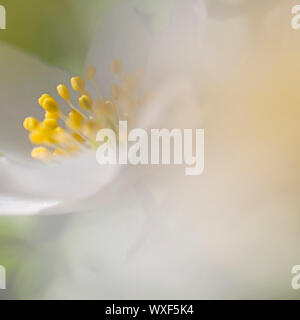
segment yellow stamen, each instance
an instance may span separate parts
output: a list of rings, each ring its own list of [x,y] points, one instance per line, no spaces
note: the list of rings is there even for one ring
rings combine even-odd
[[[99,100],[96,104],[96,108],[99,113],[105,115],[105,116],[110,115],[115,112],[116,108],[115,106],[110,100],[104,101]]]
[[[70,93],[67,87],[63,84],[59,84],[56,88],[59,96],[65,100],[71,110],[67,115],[61,111],[57,102],[51,95],[45,93],[37,100],[46,113],[42,122],[32,117],[26,118],[23,123],[24,128],[29,132],[29,138],[32,144],[39,146],[32,150],[32,157],[45,161],[49,159],[67,155],[71,155],[80,151],[84,151],[98,146],[95,138],[97,131],[102,128],[109,127],[117,132],[117,120],[123,118],[129,111],[133,116],[135,106],[141,103],[137,91],[140,76],[136,73],[128,73],[123,76],[123,62],[117,58],[111,62],[110,68],[113,74],[117,76],[116,83],[111,84],[110,91],[112,98],[108,100],[102,94],[95,81],[96,69],[94,66],[89,66],[86,71],[86,78],[98,93],[94,100],[90,93],[86,89],[86,82],[81,76],[74,77],[70,79],[72,89],[78,92],[78,100],[79,106],[72,103]],[[59,123],[64,123],[64,128],[59,127]],[[51,152],[44,147],[51,149]]]
[[[58,113],[60,111],[57,103],[53,98],[45,98],[42,103],[42,106],[47,112],[52,113]]]
[[[71,109],[75,111],[80,114],[83,118],[87,118],[86,115],[76,108],[73,104],[70,99],[65,99]],[[62,115],[61,115],[64,121],[66,121],[66,118]]]
[[[72,110],[69,114],[67,120],[66,119],[66,124],[70,129],[75,130],[79,130],[81,128],[83,120],[83,118],[79,113],[74,110]]]
[[[58,123],[57,120],[51,119],[45,119],[42,124],[45,128],[52,129],[52,130],[58,127]]]
[[[64,150],[60,148],[58,148],[54,150],[53,155],[53,156],[58,157],[68,156],[67,155],[68,153]]]
[[[73,90],[78,91],[84,91],[85,87],[85,83],[84,79],[78,76],[76,77],[71,78],[71,85],[73,89]]]
[[[36,145],[44,143],[45,141],[44,137],[38,132],[34,132],[29,135],[29,138],[32,144]]]
[[[80,113],[75,110],[72,110],[69,114],[69,118],[73,120],[78,122],[82,122],[84,118],[83,117]]]
[[[86,122],[83,127],[82,130],[85,136],[86,136],[93,140],[95,137],[96,133],[99,129],[98,125],[97,124],[94,120],[90,120]]]
[[[90,96],[89,96],[85,94],[84,94],[80,96],[78,100],[81,107],[85,110],[91,110],[93,106],[93,101]]]
[[[73,136],[67,132],[62,128],[58,127],[59,128],[55,129],[55,138],[57,141],[58,145],[62,147],[67,149],[69,151],[79,151],[80,149],[85,150],[84,146],[80,144],[77,140],[75,140]]]
[[[73,138],[80,143],[84,143],[85,141],[85,139],[80,135],[75,132],[73,132],[72,135]]]
[[[43,94],[39,99],[38,101],[41,107],[43,106],[43,101],[44,103],[45,99],[50,98],[54,99],[48,94]]]
[[[57,86],[57,91],[60,96],[64,99],[68,101],[70,100],[70,96],[69,91],[65,85],[61,84]]]
[[[43,147],[36,147],[38,148],[34,148],[31,153],[32,158],[45,161],[50,160],[52,156],[50,151],[47,148]]]
[[[25,119],[23,123],[24,128],[28,131],[31,132],[39,127],[39,121],[36,119],[32,117],[29,117]]]
[[[70,142],[69,136],[68,134],[63,128],[59,127],[54,130],[55,139],[56,139],[58,144],[62,146],[65,146],[69,144]]]
[[[33,131],[29,136],[30,139],[32,143],[36,145],[37,144],[52,143],[53,141],[52,136],[53,132],[54,131],[49,128],[43,127],[39,127],[39,128]]]
[[[58,120],[59,118],[59,113],[52,113],[46,112],[45,115],[45,119],[47,119]]]

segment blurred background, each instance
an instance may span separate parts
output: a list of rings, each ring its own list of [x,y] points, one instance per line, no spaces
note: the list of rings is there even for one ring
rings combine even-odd
[[[300,293],[291,288],[291,268],[300,262],[299,138],[300,104],[299,90],[300,60],[300,32],[291,28],[291,9],[298,2],[287,0],[205,0],[203,4],[206,11],[198,63],[195,67],[193,77],[201,107],[186,118],[182,108],[178,116],[180,126],[189,128],[190,118],[195,118],[191,125],[206,129],[206,166],[203,176],[192,179],[170,172],[165,180],[159,174],[143,183],[151,191],[150,206],[146,205],[135,186],[127,186],[96,211],[72,214],[29,216],[0,216],[0,263],[7,269],[7,290],[0,290],[0,299],[95,299],[161,299],[242,298],[251,299],[299,299]],[[1,48],[11,48],[69,74],[82,74],[94,39],[104,31],[102,21],[121,4],[130,3],[150,26],[153,34],[161,34],[168,27],[174,4],[181,0],[88,0],[53,0],[49,1],[29,0],[1,0],[7,11],[7,30],[0,30]],[[10,49],[1,52],[0,70],[8,63]],[[5,83],[9,75],[1,74],[1,84]],[[196,0],[185,2],[188,7],[197,4]],[[13,89],[18,96],[21,83]],[[153,214],[149,220],[147,207]],[[0,213],[4,213],[0,200]]]

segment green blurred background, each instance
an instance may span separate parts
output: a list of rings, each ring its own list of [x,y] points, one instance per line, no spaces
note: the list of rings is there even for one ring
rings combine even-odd
[[[20,0],[3,0],[0,4],[5,6],[7,13],[7,30],[1,32],[0,39],[21,49],[31,53],[41,58],[47,62],[73,72],[81,72],[85,58],[88,52],[91,40],[96,27],[99,20],[109,7],[121,0],[91,0],[87,1],[81,0],[56,0],[52,1],[30,0],[26,1]]]

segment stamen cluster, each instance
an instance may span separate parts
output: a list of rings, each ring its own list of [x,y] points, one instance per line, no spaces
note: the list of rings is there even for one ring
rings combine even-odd
[[[86,79],[96,93],[95,100],[87,89],[87,82],[80,76],[72,77],[70,81],[71,88],[75,91],[77,98],[77,102],[75,105],[71,100],[69,89],[63,84],[57,85],[57,92],[69,108],[69,112],[65,114],[55,99],[48,94],[43,94],[38,100],[39,104],[45,111],[44,119],[41,121],[33,117],[29,117],[24,120],[23,126],[29,133],[29,138],[32,144],[36,146],[32,151],[31,156],[35,159],[46,161],[76,154],[84,150],[91,150],[97,147],[96,136],[97,132],[103,128],[109,128],[114,130],[118,136],[118,122],[121,120],[127,120],[132,119],[138,107],[144,98],[139,98],[139,85],[141,73],[139,72],[123,74],[123,64],[121,60],[115,59],[111,62],[111,71],[115,77],[115,82],[110,85],[110,93],[111,97],[107,99],[102,94],[95,80],[96,74],[96,68],[92,66],[88,67],[86,71]]]

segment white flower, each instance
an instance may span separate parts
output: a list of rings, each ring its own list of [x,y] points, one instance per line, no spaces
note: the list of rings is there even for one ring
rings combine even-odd
[[[205,46],[195,46],[192,35],[193,31],[201,29],[202,21],[193,18],[200,10],[190,5],[190,9],[181,7],[162,31],[159,38],[152,33],[138,36],[143,46],[137,45],[140,41],[131,41],[130,29],[147,30],[151,22],[136,23],[132,16],[145,17],[139,10],[132,15],[124,9],[107,18],[114,30],[102,29],[94,45],[88,62],[97,65],[101,89],[107,84],[110,74],[106,67],[112,54],[111,42],[117,53],[113,57],[125,57],[129,69],[134,69],[136,65],[148,66],[145,87],[155,88],[155,96],[140,112],[137,122],[140,127],[165,127],[205,128],[205,169],[203,175],[196,177],[185,177],[180,167],[128,168],[112,172],[103,184],[101,167],[91,168],[94,158],[83,162],[76,157],[55,176],[51,173],[44,179],[44,169],[33,169],[42,174],[34,192],[29,189],[34,187],[29,183],[34,175],[22,167],[20,174],[14,175],[15,166],[6,162],[1,175],[1,189],[19,201],[31,199],[12,211],[21,211],[33,204],[33,195],[39,195],[40,189],[52,200],[62,202],[50,205],[46,202],[47,209],[41,208],[41,200],[37,198],[39,209],[35,212],[69,212],[84,211],[95,206],[98,210],[73,216],[70,226],[64,229],[61,241],[64,259],[60,259],[59,250],[52,255],[45,249],[53,281],[47,288],[46,297],[55,298],[149,299],[250,298],[279,298],[294,297],[290,284],[291,268],[299,258],[299,114],[299,66],[297,42],[293,45],[287,40],[290,51],[277,44],[282,40],[278,32],[264,39],[267,33],[261,30],[263,43],[256,38],[257,27],[240,17],[229,22],[208,22],[209,35],[198,36]],[[255,10],[248,13],[253,18],[261,18],[258,1]],[[54,89],[58,81],[66,82],[70,76],[65,79],[61,75],[50,84]],[[29,269],[27,281],[35,281],[35,274]],[[46,89],[44,83],[35,94],[37,98]],[[283,35],[297,37],[297,33],[289,29]],[[16,123],[13,119],[13,125],[6,138],[13,136]],[[278,28],[276,16],[270,20],[272,27]],[[13,142],[4,149],[12,155]],[[47,249],[58,239],[44,242]],[[194,4],[198,2],[182,0],[180,4]],[[20,123],[28,113],[28,109],[23,111]],[[20,125],[20,136],[24,138],[23,131]],[[151,54],[145,56],[142,49]],[[15,93],[15,88],[6,101]]]
[[[299,68],[298,54],[278,46],[280,37],[277,33],[261,42],[249,36],[246,29],[241,38],[234,36],[245,27],[245,21],[209,22],[210,37],[205,37],[200,74],[195,78],[199,87],[197,98],[199,112],[186,113],[185,97],[193,98],[183,89],[171,103],[182,109],[162,108],[167,112],[163,117],[155,116],[151,121],[176,124],[191,126],[198,120],[197,126],[205,128],[205,169],[203,175],[196,177],[184,177],[180,168],[151,168],[151,175],[145,178],[145,168],[139,168],[139,183],[134,190],[126,188],[116,195],[114,202],[92,213],[75,216],[69,233],[65,230],[63,241],[67,263],[60,271],[47,293],[47,298],[139,299],[278,298],[295,297],[290,285],[292,267],[299,258],[299,139],[299,90],[298,86]],[[143,113],[146,119],[153,112]],[[286,35],[296,35],[289,29]],[[163,93],[158,100],[162,104]]]
[[[42,116],[41,108],[36,104],[37,98],[46,92],[56,99],[55,87],[60,83],[69,83],[71,75],[43,64],[38,60],[5,45],[1,44],[1,58],[3,62],[2,74],[8,75],[1,80],[1,107],[0,150],[6,156],[0,159],[0,202],[1,214],[65,213],[86,210],[96,206],[107,197],[112,188],[116,189],[120,182],[129,182],[120,178],[128,171],[116,166],[104,167],[97,164],[94,152],[82,152],[78,155],[64,160],[58,165],[45,165],[29,159],[32,147],[22,125],[24,118],[30,116],[40,120]],[[189,96],[191,91],[188,77],[183,74],[192,70],[186,60],[189,51],[193,60],[197,55],[198,49],[193,47],[200,42],[200,35],[203,31],[204,11],[200,7],[202,1],[192,0],[188,2],[177,1],[169,24],[160,35],[153,34],[151,26],[146,23],[143,15],[132,6],[122,5],[110,14],[95,38],[87,64],[96,66],[99,86],[106,97],[109,93],[109,86],[112,77],[108,70],[112,58],[123,58],[126,70],[134,71],[142,67],[146,72],[145,78],[147,83],[144,88],[150,88],[155,91],[153,103],[148,102],[145,111],[140,110],[138,118],[140,126],[148,127],[155,124],[156,120],[163,120],[171,101],[183,92]],[[159,103],[161,95],[165,97],[163,103]],[[172,115],[177,114],[173,105]]]

